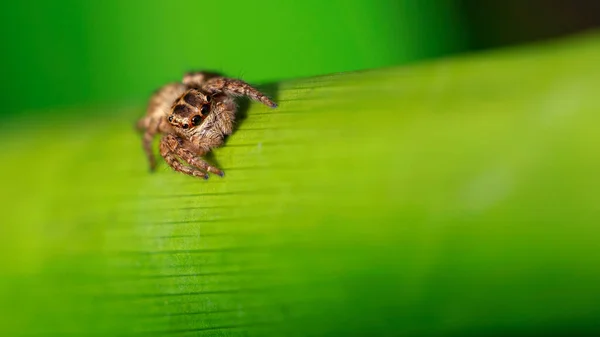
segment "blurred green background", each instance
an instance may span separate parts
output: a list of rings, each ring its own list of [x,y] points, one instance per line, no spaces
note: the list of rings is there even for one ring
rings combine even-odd
[[[568,2],[536,0],[525,3],[516,1],[431,0],[321,1],[229,1],[225,4],[217,1],[176,0],[171,2],[134,0],[128,1],[107,0],[100,3],[74,0],[52,1],[3,2],[0,6],[2,57],[3,114],[11,115],[16,112],[57,106],[61,107],[103,103],[140,104],[152,90],[168,81],[178,80],[182,73],[191,69],[212,69],[256,83],[397,65],[440,56],[551,37],[598,25],[597,4],[581,1]],[[35,100],[31,98],[31,89],[36,88]]]
[[[167,81],[178,80],[181,74],[192,69],[212,69],[253,82],[264,82],[386,66],[445,54],[462,49],[462,28],[456,10],[450,2],[430,1],[316,1],[203,1],[186,0],[168,1],[123,1],[113,0],[98,2],[69,0],[63,1],[4,2],[1,6],[3,58],[5,73],[2,78],[6,100],[4,111],[103,102],[142,102],[150,92]],[[29,99],[32,87],[45,89],[37,91],[36,99]]]
[[[102,1],[40,1],[0,3],[3,105],[0,168],[3,213],[0,234],[0,334],[9,336],[158,335],[211,336],[496,335],[597,335],[600,293],[598,210],[599,201],[598,102],[600,39],[597,31],[576,35],[599,25],[598,4],[585,1],[281,1]],[[226,178],[200,181],[175,173],[163,165],[151,175],[132,124],[144,113],[146,100],[154,89],[191,69],[211,69],[258,84],[281,105],[276,111],[255,104],[243,105],[239,130],[210,158],[226,171]]]
[[[592,2],[576,1],[569,2],[537,0],[525,2],[515,1],[434,0],[316,1],[245,1],[233,0],[228,2],[183,0],[171,1],[126,1],[108,0],[101,3],[75,0],[49,1],[37,0],[0,3],[0,19],[2,54],[3,113],[10,116],[17,112],[50,107],[80,106],[88,104],[141,104],[150,92],[167,81],[178,80],[181,73],[193,69],[212,69],[256,83],[396,65],[447,55],[552,37],[597,26],[599,7]],[[31,98],[31,88],[36,88],[35,100]]]

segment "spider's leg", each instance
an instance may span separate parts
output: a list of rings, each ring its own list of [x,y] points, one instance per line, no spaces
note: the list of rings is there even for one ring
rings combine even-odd
[[[215,167],[212,166],[208,163],[200,158],[191,151],[180,146],[177,150],[176,154],[185,161],[189,164],[199,169],[216,174],[222,177],[224,176],[224,172]]]
[[[177,158],[173,152],[171,152],[166,137],[161,140],[160,147],[160,154],[165,160],[168,165],[176,171],[195,177],[199,177],[204,179],[208,179],[208,174],[197,169],[193,167],[183,165]]]
[[[246,96],[253,100],[260,102],[272,108],[278,107],[276,106],[278,105],[258,90],[247,83],[237,79],[232,79],[221,77],[217,77],[215,78],[211,78],[202,85],[202,89],[207,92],[212,94],[219,93],[223,93],[234,96]]]
[[[146,117],[139,119],[135,126],[137,130],[141,132],[146,130],[148,127],[149,121],[147,117]]]
[[[152,150],[152,144],[155,134],[151,129],[147,129],[144,134],[142,144],[143,142],[143,147],[149,162],[149,166],[151,171],[154,171],[156,167],[156,160],[154,154]]]
[[[165,144],[168,148],[169,151],[175,154],[186,162],[190,165],[203,171],[210,172],[218,175],[222,177],[225,176],[223,172],[217,168],[212,166],[208,163],[200,158],[198,157],[206,153],[206,151],[201,150],[201,153],[196,153],[182,146],[175,136],[171,135],[166,135],[164,139]]]
[[[138,129],[144,130],[143,141],[143,147],[149,161],[151,172],[156,168],[156,160],[152,150],[152,145],[153,139],[156,133],[160,132],[159,127],[167,112],[175,99],[180,96],[186,91],[186,87],[180,83],[170,83],[158,89],[151,97],[147,107],[147,115],[139,121],[137,125]]]

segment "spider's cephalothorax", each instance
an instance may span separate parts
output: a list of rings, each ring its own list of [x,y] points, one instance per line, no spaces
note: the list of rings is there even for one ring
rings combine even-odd
[[[190,175],[208,179],[208,172],[224,176],[222,171],[210,165],[200,157],[207,153],[213,148],[223,144],[224,137],[232,133],[237,106],[234,100],[234,96],[246,96],[273,108],[278,106],[262,93],[241,80],[225,78],[207,72],[193,72],[185,75],[181,83],[174,83],[166,85],[160,89],[151,97],[146,116],[138,122],[138,128],[144,131],[143,145],[149,161],[151,170],[155,169],[156,163],[151,146],[154,136],[158,133],[163,134],[160,144],[160,154],[171,167],[177,171]],[[180,159],[188,164],[183,164]]]

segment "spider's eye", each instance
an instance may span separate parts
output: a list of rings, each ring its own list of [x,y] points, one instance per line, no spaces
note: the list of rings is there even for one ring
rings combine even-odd
[[[210,103],[212,99],[212,96],[207,96],[206,99],[206,101]]]
[[[210,108],[210,104],[204,104],[201,108],[201,112],[204,116],[205,115],[209,112]]]
[[[169,116],[168,119],[169,122],[172,122],[173,120],[173,116]]]
[[[184,129],[186,129],[190,126],[187,124],[183,124],[182,127]]]
[[[195,115],[192,119],[191,121],[192,125],[196,126],[200,124],[201,120],[201,116],[199,115]]]

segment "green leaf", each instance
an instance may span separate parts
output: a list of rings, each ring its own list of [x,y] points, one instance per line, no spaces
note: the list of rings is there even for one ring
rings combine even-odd
[[[600,84],[600,35],[592,34],[564,41],[436,61],[418,65],[296,80],[265,88],[281,106],[274,110],[252,103],[236,131],[211,158],[227,175],[205,181],[177,174],[163,164],[155,174],[148,173],[139,135],[133,131],[133,122],[143,114],[143,108],[50,110],[43,119],[17,121],[4,126],[2,165],[4,213],[0,234],[1,260],[0,283],[2,335],[114,336],[135,334],[223,336],[314,335],[458,335],[554,333],[598,333],[600,290],[599,216],[600,120],[597,89]]]

